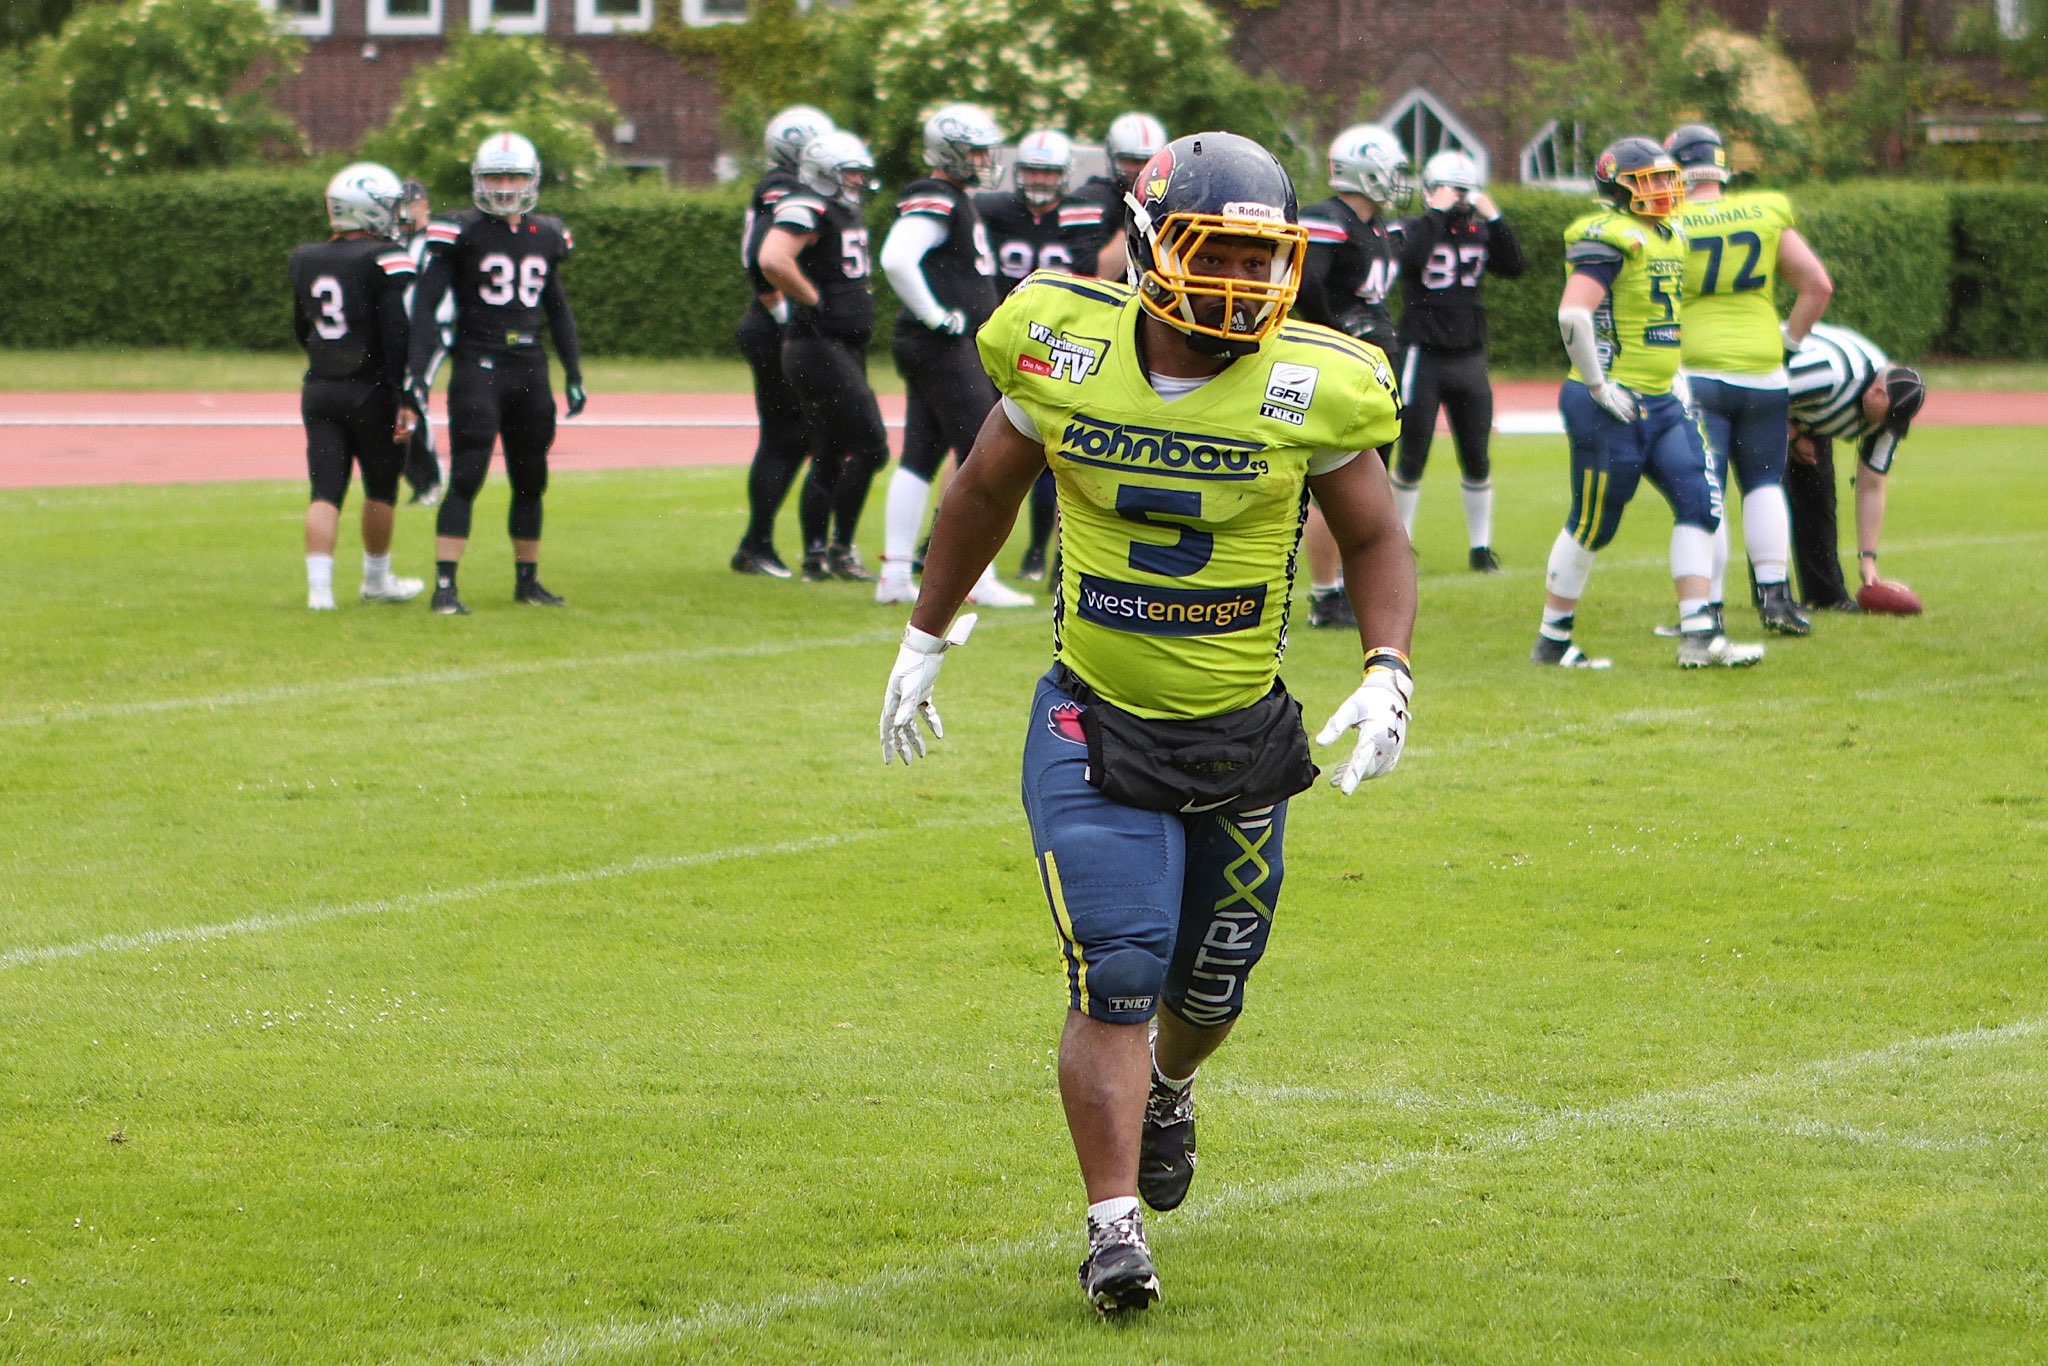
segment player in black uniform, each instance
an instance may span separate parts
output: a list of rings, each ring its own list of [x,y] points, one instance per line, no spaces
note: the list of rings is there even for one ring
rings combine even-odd
[[[805,580],[872,580],[852,542],[873,476],[888,460],[887,435],[876,399],[867,379],[865,351],[874,323],[868,233],[861,216],[862,203],[874,188],[872,155],[858,136],[840,129],[812,139],[799,160],[797,189],[779,200],[758,251],[758,262],[765,279],[787,299],[792,313],[783,338],[782,368],[799,396],[808,430],[812,465],[800,498],[799,517],[806,545],[802,571]]]
[[[933,479],[949,451],[964,459],[997,394],[981,364],[973,336],[996,306],[995,259],[985,227],[967,191],[995,179],[994,150],[1003,135],[994,120],[979,106],[954,102],[929,114],[923,129],[923,155],[931,174],[906,186],[898,198],[897,215],[880,252],[882,267],[903,304],[893,328],[891,351],[907,386],[906,420],[901,460],[888,486],[883,557],[875,592],[878,604],[915,602],[912,562]],[[990,570],[974,587],[968,600],[984,607],[1030,606],[1032,598],[1001,585]]]
[[[1477,165],[1468,154],[1450,148],[1434,154],[1423,167],[1424,214],[1398,221],[1393,234],[1405,302],[1399,335],[1404,353],[1400,384],[1405,409],[1399,456],[1392,480],[1397,508],[1412,537],[1423,473],[1431,446],[1439,407],[1448,414],[1459,464],[1471,570],[1496,573],[1501,567],[1491,548],[1492,497],[1489,444],[1494,407],[1487,367],[1487,325],[1483,294],[1484,276],[1520,277],[1527,266],[1514,231],[1482,188]]]
[[[1037,129],[1019,139],[1011,159],[1014,190],[977,195],[974,200],[991,237],[997,261],[996,289],[1000,300],[1035,269],[1070,271],[1073,257],[1060,228],[1059,213],[1070,180],[1073,155],[1070,139],[1054,129]],[[1057,484],[1048,468],[1034,486],[1030,506],[1029,542],[1018,570],[1019,578],[1038,581],[1046,576],[1046,551],[1054,526]]]
[[[1124,196],[1132,191],[1138,171],[1170,140],[1162,123],[1147,113],[1128,112],[1112,120],[1105,134],[1104,149],[1109,161],[1110,175],[1091,177],[1072,193],[1060,211],[1061,227],[1073,260],[1071,268],[1074,274],[1122,280],[1126,273],[1125,233],[1129,219]]]
[[[752,297],[735,335],[751,371],[760,432],[748,482],[750,525],[730,562],[734,571],[788,579],[792,574],[773,546],[774,524],[797,471],[808,453],[802,406],[781,365],[782,335],[790,305],[758,269],[759,247],[772,222],[775,206],[798,186],[797,168],[803,149],[814,138],[835,128],[833,121],[821,111],[804,104],[778,111],[767,123],[763,138],[770,165],[754,189],[744,220],[741,244],[742,265],[748,276]]]
[[[1390,235],[1388,214],[1409,198],[1408,159],[1397,137],[1377,125],[1363,124],[1344,129],[1329,146],[1329,186],[1338,193],[1300,211],[1309,244],[1300,295],[1293,312],[1299,319],[1328,326],[1378,347],[1397,368],[1400,349],[1387,303],[1399,269]],[[1344,629],[1356,625],[1343,585],[1341,558],[1318,508],[1311,507],[1302,542],[1310,565],[1310,626]],[[1391,464],[1390,446],[1378,450],[1382,461]]]
[[[332,567],[338,524],[354,464],[361,467],[365,499],[362,514],[364,561],[361,599],[373,602],[403,602],[422,592],[422,580],[391,576],[389,550],[403,444],[411,432],[414,413],[402,403],[407,333],[405,294],[415,275],[412,259],[396,241],[402,184],[393,172],[374,163],[356,163],[335,174],[325,193],[333,239],[296,248],[287,268],[295,300],[294,333],[309,357],[301,398],[312,495],[304,523],[309,609],[333,610]]]
[[[562,220],[535,213],[542,169],[533,144],[516,133],[498,133],[486,139],[472,163],[475,208],[429,226],[430,263],[415,300],[410,369],[412,391],[422,411],[426,402],[425,370],[440,337],[434,313],[450,288],[456,300],[456,334],[449,401],[451,472],[437,522],[435,613],[457,615],[469,612],[457,593],[456,569],[470,533],[472,504],[486,477],[494,444],[502,435],[507,476],[513,488],[507,525],[515,556],[515,602],[559,608],[565,601],[539,584],[537,570],[548,453],[555,433],[556,415],[539,328],[544,315],[564,371],[568,417],[579,415],[585,405],[576,328],[559,273],[574,244]]]

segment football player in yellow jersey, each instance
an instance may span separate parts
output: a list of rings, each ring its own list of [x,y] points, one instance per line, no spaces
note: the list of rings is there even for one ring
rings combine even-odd
[[[1383,352],[1326,328],[1289,321],[1306,242],[1291,181],[1269,151],[1234,133],[1206,132],[1171,141],[1146,163],[1128,197],[1136,286],[1040,271],[1015,289],[977,336],[983,362],[1003,396],[941,503],[919,596],[885,694],[880,727],[885,760],[923,755],[919,721],[941,734],[931,692],[945,649],[964,640],[973,618],[953,616],[1006,537],[1038,473],[1052,468],[1060,508],[1052,669],[1039,681],[1027,721],[1022,788],[1040,873],[1063,950],[1069,1003],[1060,1048],[1060,1089],[1086,1192],[1089,1248],[1080,1282],[1104,1314],[1145,1308],[1160,1292],[1139,1208],[1172,1209],[1187,1195],[1195,1158],[1191,1079],[1233,1027],[1281,892],[1287,801],[1315,779],[1298,706],[1277,679],[1308,496],[1313,491],[1339,544],[1363,648],[1364,678],[1316,737],[1324,745],[1357,734],[1331,781],[1346,794],[1398,762],[1408,721],[1415,573],[1383,463],[1367,455],[1399,432],[1399,399]]]
[[[1531,659],[1542,665],[1603,669],[1610,661],[1587,656],[1572,640],[1575,612],[1597,552],[1611,540],[1639,481],[1646,478],[1665,496],[1675,517],[1669,558],[1681,616],[1677,661],[1684,668],[1752,665],[1762,656],[1762,646],[1731,644],[1708,606],[1714,535],[1722,518],[1721,489],[1701,434],[1672,390],[1680,356],[1685,237],[1672,220],[1684,200],[1679,169],[1658,143],[1647,137],[1622,137],[1595,160],[1595,187],[1610,207],[1578,219],[1564,231],[1567,277],[1557,317],[1572,369],[1558,399],[1571,448],[1572,510],[1549,555],[1543,616]]]
[[[1796,230],[1790,204],[1782,194],[1759,191],[1726,192],[1727,158],[1720,134],[1707,124],[1687,124],[1670,133],[1664,145],[1682,171],[1686,199],[1680,218],[1688,243],[1681,356],[1691,395],[1724,487],[1731,464],[1741,491],[1742,525],[1756,603],[1764,627],[1782,635],[1807,636],[1812,627],[1792,598],[1789,582],[1790,519],[1785,490],[1788,399],[1785,354],[1797,348],[1825,310],[1833,285],[1819,258]],[[1718,615],[1728,555],[1728,528],[1725,518],[1717,534],[1710,594]],[[1780,273],[1797,293],[1782,330],[1776,310],[1773,282]]]

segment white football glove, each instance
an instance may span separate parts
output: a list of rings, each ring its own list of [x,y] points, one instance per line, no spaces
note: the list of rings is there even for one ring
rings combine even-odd
[[[1591,396],[1604,409],[1621,422],[1633,424],[1639,418],[1639,408],[1636,397],[1620,384],[1609,381],[1590,389]]]
[[[1332,774],[1329,782],[1348,797],[1362,781],[1383,776],[1393,771],[1399,761],[1405,739],[1414,680],[1399,669],[1377,666],[1366,672],[1360,686],[1338,708],[1315,738],[1318,745],[1330,745],[1354,727],[1359,732],[1353,752]]]
[[[947,311],[937,320],[930,325],[932,330],[942,335],[955,337],[964,336],[969,329],[968,318],[964,310],[956,308]]]
[[[880,733],[885,766],[899,755],[906,766],[928,752],[916,721],[921,716],[935,738],[943,738],[943,727],[931,698],[946,649],[966,642],[979,617],[971,613],[960,617],[943,638],[907,625],[899,653],[888,679],[880,720]]]

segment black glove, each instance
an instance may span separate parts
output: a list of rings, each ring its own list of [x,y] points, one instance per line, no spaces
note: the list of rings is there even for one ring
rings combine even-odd
[[[409,380],[404,389],[404,397],[407,404],[422,418],[427,417],[430,392],[425,382],[415,376]]]
[[[566,383],[567,417],[574,418],[583,411],[587,401],[587,396],[584,388],[579,380]]]

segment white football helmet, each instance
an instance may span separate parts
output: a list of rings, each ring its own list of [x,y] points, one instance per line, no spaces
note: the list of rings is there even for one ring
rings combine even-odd
[[[796,169],[804,148],[817,136],[835,130],[836,124],[828,115],[813,106],[798,104],[781,110],[769,119],[764,130],[764,148],[771,164],[790,170]]]
[[[1002,140],[1002,129],[984,108],[967,102],[944,105],[929,115],[923,124],[923,157],[925,165],[964,185],[993,186],[999,178],[993,152]]]
[[[1064,197],[1070,180],[1073,158],[1072,143],[1063,133],[1050,129],[1038,129],[1028,133],[1019,141],[1012,157],[1013,175],[1018,191],[1029,206],[1041,211],[1059,202]],[[1026,172],[1035,173],[1027,181]]]
[[[530,213],[538,203],[542,168],[537,151],[528,139],[518,133],[502,132],[489,136],[479,148],[472,162],[473,199],[479,209],[492,216],[507,217]],[[520,176],[524,183],[513,187],[485,188],[485,178]]]
[[[382,164],[359,162],[347,166],[333,176],[326,189],[327,212],[331,228],[336,232],[362,231],[381,237],[394,238],[399,235],[401,205],[404,198],[404,184],[396,174]]]
[[[1337,191],[1362,194],[1380,205],[1390,207],[1405,203],[1413,193],[1408,156],[1395,134],[1375,124],[1358,124],[1344,130],[1332,142],[1329,149],[1329,187]]]
[[[1450,188],[1468,196],[1482,188],[1482,181],[1477,164],[1472,157],[1462,151],[1447,148],[1432,155],[1425,163],[1422,176],[1422,186],[1425,194],[1433,194],[1438,188]]]
[[[1109,124],[1104,141],[1104,151],[1109,159],[1113,175],[1128,190],[1145,163],[1171,140],[1163,124],[1150,114],[1133,111],[1120,115]]]
[[[798,179],[804,187],[821,196],[857,212],[866,196],[878,187],[873,178],[874,160],[864,141],[852,132],[834,130],[814,138],[803,150],[798,165]]]

